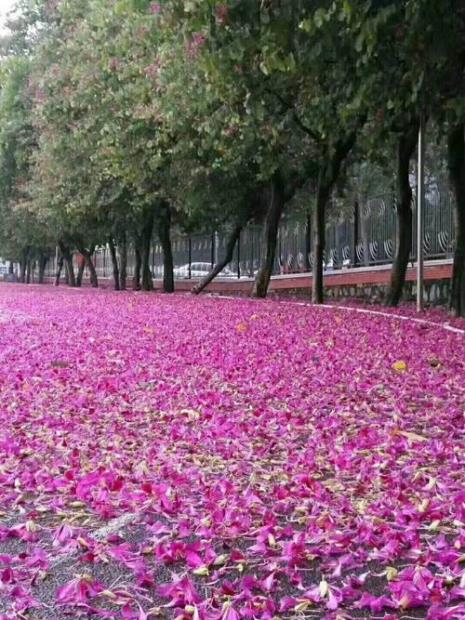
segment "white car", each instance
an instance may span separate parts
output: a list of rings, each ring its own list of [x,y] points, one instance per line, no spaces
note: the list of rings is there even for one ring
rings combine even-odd
[[[212,267],[211,263],[205,262],[193,262],[190,267],[190,275],[189,273],[189,264],[183,265],[174,269],[173,271],[175,278],[189,278],[189,274],[192,278],[201,278],[207,275],[211,271]],[[218,275],[219,278],[237,278],[237,275],[226,266]]]

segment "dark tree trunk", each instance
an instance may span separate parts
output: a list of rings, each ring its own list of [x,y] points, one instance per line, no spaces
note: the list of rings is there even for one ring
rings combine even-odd
[[[412,244],[412,192],[409,180],[410,161],[413,155],[417,141],[418,129],[418,121],[414,121],[404,132],[398,142],[398,161],[397,170],[398,190],[397,211],[396,254],[392,267],[389,291],[386,302],[388,306],[394,307],[398,305],[402,295]]]
[[[269,205],[266,215],[263,232],[262,241],[262,255],[260,268],[256,276],[252,291],[252,297],[262,298],[266,297],[268,288],[272,273],[276,250],[279,223],[284,209],[285,201],[284,186],[282,178],[279,172],[276,172],[273,177],[271,187],[271,193]]]
[[[25,255],[21,258],[20,263],[20,274],[19,279],[21,283],[25,283],[26,281],[27,258]]]
[[[161,212],[158,232],[163,254],[163,291],[166,293],[173,293],[175,288],[174,285],[174,275],[173,270],[174,266],[173,261],[172,247],[170,234],[171,224],[171,213],[170,206],[166,203],[161,204]]]
[[[85,259],[83,255],[79,260],[78,265],[78,269],[76,277],[76,287],[81,287],[84,274],[85,266]]]
[[[94,264],[92,260],[92,255],[94,251],[93,245],[90,249],[88,249],[81,245],[77,245],[78,249],[84,260],[80,263],[80,269],[82,264],[83,271],[86,266],[89,271],[89,277],[90,283],[93,288],[98,288],[98,279],[96,271]]]
[[[455,316],[465,316],[465,147],[464,124],[460,123],[450,129],[448,137],[448,163],[450,179],[455,195],[455,223],[456,239],[453,266],[450,301],[450,309]]]
[[[310,260],[311,248],[312,244],[311,239],[311,214],[307,213],[306,219],[305,236],[305,260],[304,262],[306,271],[309,271],[311,267]]]
[[[141,252],[138,243],[140,242],[136,238],[134,247],[135,253],[135,263],[133,281],[133,290],[138,291],[141,287],[141,263],[142,265]]]
[[[48,257],[42,254],[39,256],[38,265],[38,282],[39,284],[43,284],[45,279],[45,274],[46,266],[48,261]]]
[[[76,286],[76,282],[73,263],[72,255],[67,256],[69,257],[64,257],[66,271],[67,277],[67,282],[69,286],[74,287]]]
[[[58,259],[56,271],[55,275],[54,286],[58,286],[60,282],[60,278],[64,263],[64,259],[62,254],[61,253]]]
[[[233,229],[227,241],[225,255],[222,261],[218,262],[214,267],[197,285],[193,287],[192,292],[196,294],[200,293],[231,261],[233,257],[234,249],[239,238],[242,228],[242,224],[237,224]]]
[[[69,249],[62,241],[58,245],[64,260],[67,278],[67,283],[72,287],[76,287],[76,282],[72,255]]]
[[[89,252],[85,253],[86,265],[89,271],[89,276],[91,287],[96,288],[98,288],[98,277],[96,271],[95,266],[92,259],[92,253],[94,252]]]
[[[126,235],[124,234],[121,238],[119,246],[120,266],[120,290],[126,290],[127,284],[127,246]]]
[[[154,209],[152,208],[147,214],[142,230],[141,257],[141,269],[142,273],[141,282],[141,286],[142,290],[147,291],[153,290],[153,284],[152,275],[150,269],[150,253],[152,238],[154,223]]]
[[[26,265],[26,283],[29,284],[31,283],[32,267],[33,263],[31,260],[27,260]]]
[[[325,156],[325,162],[322,166],[320,172],[318,182],[316,206],[314,214],[314,221],[313,246],[314,256],[312,283],[312,302],[318,304],[323,303],[324,298],[323,275],[323,261],[325,245],[325,215],[326,207],[333,188],[338,179],[342,164],[350,152],[355,143],[357,132],[353,132],[344,139],[338,141],[332,154],[327,153]]]
[[[312,302],[318,304],[323,303],[324,296],[323,283],[323,270],[325,243],[325,215],[326,207],[331,191],[330,183],[323,176],[318,185],[316,205],[314,210],[313,233],[313,255],[312,290]]]
[[[114,289],[118,291],[120,288],[120,280],[119,267],[117,257],[116,248],[112,237],[110,236],[108,240],[109,247],[112,264],[113,277],[114,283]]]

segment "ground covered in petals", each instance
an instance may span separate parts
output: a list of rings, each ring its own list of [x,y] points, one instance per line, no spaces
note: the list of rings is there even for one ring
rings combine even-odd
[[[426,618],[440,620],[465,618],[465,333],[388,317],[287,303],[29,287],[5,285],[0,288],[0,352],[2,363],[0,410],[0,619],[61,620],[66,618],[220,620],[291,618]]]

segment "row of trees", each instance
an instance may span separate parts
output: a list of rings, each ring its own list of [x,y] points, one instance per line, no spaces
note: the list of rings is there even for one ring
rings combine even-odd
[[[109,244],[116,288],[126,289],[126,260],[128,244],[136,250],[135,288],[152,289],[148,252],[155,230],[164,254],[164,291],[174,291],[170,235],[173,227],[186,231],[226,228],[230,233],[225,262],[230,260],[241,229],[251,221],[263,223],[262,262],[254,283],[253,295],[266,296],[274,259],[279,220],[297,196],[312,216],[313,302],[323,302],[323,261],[327,212],[332,196],[363,165],[388,167],[396,152],[398,238],[388,303],[395,306],[401,297],[412,241],[412,196],[409,175],[415,156],[416,138],[421,115],[447,145],[447,162],[456,205],[456,240],[451,301],[453,312],[465,315],[465,9],[461,0],[167,0],[160,3],[141,0],[20,0],[4,40],[0,80],[0,254],[20,263],[23,277],[34,260],[42,273],[46,260],[58,245],[69,284],[79,285],[86,264],[94,286],[98,283],[91,258],[96,245]],[[78,274],[74,274],[72,254],[76,250],[83,256]],[[211,278],[224,267],[217,264]]]

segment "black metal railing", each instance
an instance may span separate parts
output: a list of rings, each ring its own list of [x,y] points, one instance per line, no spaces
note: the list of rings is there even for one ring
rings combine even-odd
[[[391,263],[395,255],[396,235],[396,200],[394,194],[383,194],[336,209],[334,205],[328,209],[328,220],[326,231],[325,269],[330,270],[348,267],[366,267]],[[446,182],[432,182],[427,185],[425,200],[424,250],[426,259],[451,258],[454,246],[454,228],[453,199]],[[197,277],[206,272],[224,256],[228,235],[220,231],[209,234],[190,236],[175,234],[172,240],[175,276],[179,278]],[[280,223],[277,248],[273,274],[295,273],[311,271],[313,262],[310,240],[312,232],[310,218],[302,214],[287,215]],[[242,232],[234,253],[234,257],[224,275],[228,277],[253,277],[260,265],[261,227],[257,225],[249,225]],[[110,277],[112,273],[109,250],[103,246],[95,254],[95,266],[99,277]],[[157,279],[163,276],[163,259],[161,245],[154,237],[150,262],[153,275]],[[413,204],[413,218],[412,261],[416,260],[416,212],[414,199]],[[133,275],[135,262],[134,250],[129,249],[127,269],[129,278]],[[48,275],[53,275],[55,268],[55,260],[48,264]]]

